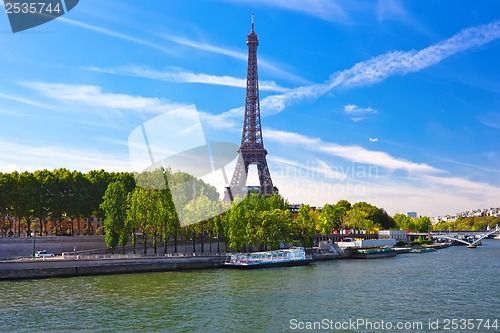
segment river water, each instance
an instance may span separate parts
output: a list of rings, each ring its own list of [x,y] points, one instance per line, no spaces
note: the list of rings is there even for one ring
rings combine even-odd
[[[473,249],[457,246],[430,253],[398,255],[394,258],[366,260],[339,260],[313,263],[309,266],[245,271],[228,269],[51,279],[41,280],[0,282],[0,332],[286,332],[309,331],[357,332],[500,332],[500,310],[500,240],[484,240],[483,246]]]

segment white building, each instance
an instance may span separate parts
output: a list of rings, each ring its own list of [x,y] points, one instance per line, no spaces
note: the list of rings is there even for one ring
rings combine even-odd
[[[378,238],[381,239],[393,239],[397,241],[395,242],[401,241],[408,242],[408,239],[406,230],[379,230],[378,233]]]
[[[406,213],[407,217],[413,218],[417,218],[418,216],[417,217],[417,212],[408,212]]]

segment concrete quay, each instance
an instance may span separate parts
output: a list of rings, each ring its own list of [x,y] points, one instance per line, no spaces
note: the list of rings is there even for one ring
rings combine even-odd
[[[222,267],[225,256],[180,256],[178,257],[153,257],[131,258],[75,259],[61,259],[61,257],[38,259],[22,259],[14,261],[0,261],[0,280],[13,280],[38,279],[60,277],[72,277],[94,275],[101,275],[154,272],[208,269]]]

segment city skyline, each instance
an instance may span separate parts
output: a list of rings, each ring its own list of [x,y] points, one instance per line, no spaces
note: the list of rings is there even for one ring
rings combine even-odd
[[[259,37],[258,55],[263,137],[273,182],[291,203],[308,203],[317,206],[346,199],[352,202],[366,201],[394,213],[411,211],[430,216],[444,215],[479,207],[497,207],[500,194],[500,156],[498,146],[500,131],[499,67],[496,60],[500,55],[500,5],[493,1],[477,3],[444,1],[430,4],[393,1],[236,1],[228,0],[196,2],[196,7],[183,1],[153,2],[87,0],[59,19],[24,32],[11,34],[6,14],[0,15],[0,39],[3,51],[3,67],[0,79],[0,116],[3,126],[0,135],[0,172],[20,171],[63,167],[84,171],[103,168],[112,171],[132,171],[128,155],[127,139],[134,128],[162,113],[189,105],[196,105],[207,141],[227,141],[239,144],[243,122],[247,57],[246,36],[250,31],[251,13],[255,13],[255,31]],[[250,172],[248,185],[257,185],[256,169]],[[232,176],[236,160],[225,169]],[[224,184],[216,183],[221,194]]]

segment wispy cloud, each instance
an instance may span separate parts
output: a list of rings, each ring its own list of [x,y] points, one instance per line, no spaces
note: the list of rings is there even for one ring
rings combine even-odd
[[[51,169],[64,167],[68,169],[86,171],[93,170],[98,166],[110,171],[131,171],[130,163],[127,155],[106,153],[95,150],[51,145],[39,145],[16,143],[11,142],[0,139],[0,155],[3,156],[0,162],[0,172],[24,171],[22,170],[33,171],[44,168]]]
[[[377,110],[370,107],[360,107],[354,104],[349,104],[344,106],[344,111],[346,114],[351,116],[356,115],[363,115],[375,113],[379,112]]]
[[[323,160],[317,159],[303,163],[280,157],[270,157],[269,161],[273,163],[273,175],[279,174],[290,177],[313,178],[324,178],[334,180],[345,180],[347,177],[346,170],[340,170],[335,167],[330,165]]]
[[[348,23],[350,20],[344,9],[334,0],[235,0],[231,0],[230,2],[241,4],[241,3],[250,4],[253,6],[258,6],[273,7],[301,13],[319,18],[328,21],[333,21],[343,23]]]
[[[318,152],[344,159],[351,162],[377,166],[389,171],[398,170],[404,170],[412,174],[410,178],[418,179],[425,182],[426,186],[436,185],[437,186],[444,186],[458,189],[464,193],[478,193],[482,191],[494,193],[500,193],[500,188],[481,182],[477,182],[461,177],[453,177],[447,176],[445,171],[424,163],[419,163],[395,157],[385,152],[369,150],[359,146],[347,146],[341,145],[331,142],[326,142],[317,138],[313,138],[297,133],[265,129],[265,133],[266,139],[281,143],[293,142],[302,149],[309,151]],[[305,167],[299,162],[280,159],[276,161],[297,167]],[[328,166],[326,162],[318,160],[317,167],[323,170],[334,170],[334,168]]]
[[[46,109],[50,109],[51,108],[47,105],[34,100],[23,97],[1,93],[0,91],[0,98],[2,98],[10,100],[24,104],[31,106],[33,106]]]
[[[244,114],[244,107],[239,107],[228,111],[221,114],[215,115],[205,112],[199,111],[199,116],[201,121],[205,124],[212,128],[219,129],[226,129],[235,128],[241,126],[241,119]]]
[[[6,109],[0,108],[0,114],[9,115],[7,116],[23,117],[27,117],[27,114],[22,113],[17,111],[8,110]]]
[[[489,193],[496,193],[500,194],[500,189],[487,183],[479,182],[475,182],[464,178],[458,177],[438,177],[431,175],[423,175],[419,177],[435,184],[451,187],[462,191],[477,194],[481,193],[481,196],[486,195]]]
[[[176,68],[168,68],[160,71],[144,65],[130,65],[114,68],[90,67],[89,69],[93,71],[105,73],[138,77],[172,82],[187,83],[195,83],[217,85],[242,88],[246,88],[246,79],[229,76],[222,76],[200,73],[195,73]],[[280,86],[273,81],[259,81],[259,89],[264,91],[283,92],[287,91],[288,89]]]
[[[103,108],[114,111],[118,115],[122,115],[122,111],[128,111],[140,114],[158,114],[171,111],[185,107],[187,104],[178,103],[158,98],[106,92],[100,86],[90,85],[83,85],[60,83],[32,82],[22,82],[21,84],[26,87],[31,89],[45,97],[63,103],[69,103],[79,106],[90,106],[102,116],[109,116],[100,112],[99,108]],[[203,124],[212,128],[223,129],[234,128],[236,125],[236,119],[240,119],[244,111],[244,108],[236,108],[222,114],[216,115],[197,110],[198,115]],[[99,124],[89,123],[92,126],[99,126]],[[85,108],[86,112],[90,109]],[[108,123],[105,127],[109,127]],[[112,120],[108,119],[112,123]]]
[[[374,114],[378,112],[377,110],[370,107],[360,107],[354,104],[349,104],[344,106],[344,113],[351,118],[351,120],[355,121],[355,122],[367,119],[368,114]]]
[[[491,112],[480,116],[479,119],[480,122],[485,125],[493,128],[500,129],[500,113],[495,113]]]
[[[159,35],[166,40],[191,48],[206,52],[218,54],[230,57],[242,61],[246,62],[248,57],[247,51],[239,51],[225,47],[218,46],[207,42],[197,41],[182,37],[168,34]],[[309,82],[303,78],[293,74],[288,70],[281,69],[279,64],[270,61],[261,56],[259,59],[259,67],[282,78],[289,80],[293,82],[302,83]]]
[[[311,204],[322,205],[333,197],[356,201],[368,201],[380,207],[390,207],[394,212],[411,210],[416,201],[424,214],[441,214],[445,211],[455,212],[456,207],[480,207],[496,204],[500,195],[500,188],[484,182],[478,182],[462,177],[451,176],[445,171],[427,164],[410,161],[392,156],[384,152],[370,150],[357,146],[344,146],[295,133],[265,129],[266,139],[285,144],[294,141],[294,150],[301,149],[305,157],[309,151],[315,156],[313,162],[305,160],[292,160],[280,157],[269,157],[274,183],[280,188],[280,192],[293,202],[300,202],[305,200]],[[348,166],[338,161],[329,164],[329,157],[339,157],[351,163],[360,163]],[[364,166],[377,166],[374,174],[367,173],[365,167],[363,173],[359,173],[357,168]],[[407,171],[410,176],[394,173],[395,170]],[[319,159],[317,153],[325,154]],[[412,198],[410,207],[408,198]]]
[[[269,129],[265,129],[265,135],[266,139],[281,143],[285,143],[294,142],[294,144],[308,150],[327,154],[328,155],[340,157],[351,162],[373,165],[391,170],[404,170],[408,172],[422,172],[429,173],[440,172],[442,171],[424,163],[418,163],[395,157],[381,151],[375,151],[366,149],[362,147],[353,145],[345,146],[330,142],[326,142],[318,138],[312,138],[298,133],[274,130]]]
[[[105,28],[73,20],[62,17],[58,17],[58,21],[71,25],[76,26],[92,31],[96,32],[113,37],[124,40],[129,41],[136,44],[141,45],[147,46],[168,54],[173,54],[172,50],[159,44],[139,38],[127,35]]]
[[[267,96],[261,103],[264,112],[271,113],[277,113],[282,111],[289,105],[305,99],[315,99],[335,89],[346,89],[377,84],[392,76],[401,76],[411,73],[417,72],[436,64],[453,55],[485,45],[500,38],[500,20],[488,24],[467,28],[450,38],[418,51],[392,51],[359,63],[348,69],[332,74],[329,80],[323,83],[296,88],[279,95]]]
[[[428,36],[435,37],[435,34],[427,27],[417,20],[405,9],[404,4],[401,0],[378,0],[375,4],[375,11],[376,17],[379,22],[382,22],[390,20],[394,20],[411,27],[417,31],[423,34]]]
[[[180,104],[157,98],[146,97],[103,92],[101,87],[93,85],[82,85],[58,83],[32,82],[25,82],[21,84],[34,90],[46,97],[63,102],[69,102],[76,103],[98,107],[103,107],[111,109],[126,110],[132,110],[140,112],[164,112],[172,110],[181,106]]]
[[[369,141],[372,142],[377,142],[380,140],[377,138],[369,138]]]
[[[61,17],[58,20],[63,23],[75,26],[102,34],[131,42],[135,44],[142,45],[155,49],[168,54],[174,54],[174,50],[159,43],[128,35],[110,29]],[[159,37],[170,42],[203,51],[227,56],[242,61],[247,61],[247,55],[246,51],[241,51],[215,45],[206,42],[196,41],[186,38],[169,34],[161,34]],[[267,71],[292,82],[303,84],[309,82],[309,81],[299,76],[292,74],[290,70],[280,69],[280,65],[261,57],[259,60],[259,66]]]
[[[376,14],[378,21],[383,21],[389,19],[395,18],[402,19],[408,19],[409,17],[407,12],[404,8],[402,4],[399,0],[378,0],[376,3]]]
[[[247,56],[246,52],[238,51],[224,47],[217,46],[206,42],[197,41],[182,37],[169,34],[164,34],[160,36],[166,40],[167,40],[187,47],[204,51],[217,54],[224,55],[238,60],[247,61]]]

